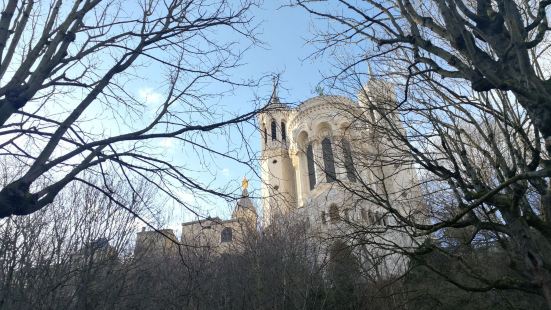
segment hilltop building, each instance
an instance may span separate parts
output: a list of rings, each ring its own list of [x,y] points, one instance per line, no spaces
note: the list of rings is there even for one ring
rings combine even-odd
[[[235,207],[230,220],[223,220],[218,217],[182,223],[182,232],[179,242],[184,245],[199,249],[203,248],[220,254],[240,249],[250,236],[257,234],[257,229],[258,215],[248,192],[248,181],[245,177],[242,182],[242,194]],[[174,232],[172,229],[164,229],[159,233],[155,231],[146,231],[145,227],[137,236],[135,251],[135,255],[157,255],[155,254],[165,255],[173,253],[177,253],[177,243],[172,241],[178,241]]]
[[[413,184],[418,184],[413,166],[407,164],[408,160],[394,161],[389,159],[399,156],[399,152],[382,144],[376,128],[369,125],[392,121],[396,128],[402,128],[399,119],[394,110],[396,103],[393,87],[385,82],[373,80],[358,94],[358,102],[339,96],[318,96],[307,100],[295,107],[280,102],[275,88],[265,111],[257,116],[261,135],[261,202],[263,210],[262,229],[267,231],[279,220],[297,219],[304,223],[313,237],[337,239],[349,234],[351,221],[383,231],[379,236],[390,239],[397,244],[408,245],[413,240],[406,235],[392,230],[386,231],[385,227],[395,224],[394,218],[385,210],[354,194],[355,189],[363,189],[367,186],[373,193],[388,195],[395,201],[410,201],[403,211],[411,213],[410,209],[421,208],[422,203],[418,201],[411,205],[412,197],[421,197]],[[257,214],[247,191],[248,182],[245,178],[243,182],[243,195],[237,204],[230,220],[209,219],[182,224],[182,243],[187,244],[214,247],[221,253],[229,251],[234,240],[242,242],[253,233],[257,233]],[[395,273],[401,271],[404,264],[400,257],[390,255],[384,261],[386,272]],[[375,249],[364,247],[365,254],[358,253],[360,257],[373,257]],[[368,109],[367,102],[378,102],[378,109]],[[366,122],[361,120],[366,117],[370,119]]]
[[[246,242],[248,238],[257,233],[257,227],[258,215],[250,198],[248,192],[248,180],[244,178],[242,184],[242,193],[241,198],[237,201],[230,220],[223,220],[219,218],[209,218],[202,220],[182,223],[182,232],[181,241],[183,244],[195,246],[206,246],[214,250],[219,253],[225,253],[233,250],[237,250]]]
[[[319,96],[309,99],[294,107],[281,103],[275,89],[265,112],[257,116],[261,132],[261,160],[263,227],[267,229],[280,219],[294,218],[304,222],[312,237],[348,243],[354,242],[350,236],[351,226],[360,224],[376,232],[376,238],[390,240],[398,245],[408,247],[413,241],[409,235],[397,229],[387,229],[397,223],[389,212],[364,198],[366,192],[389,197],[405,216],[420,215],[423,206],[412,161],[404,157],[403,152],[397,150],[400,146],[399,142],[381,140],[381,130],[386,130],[384,124],[392,124],[392,128],[404,129],[395,110],[397,105],[393,85],[377,80],[371,80],[358,95],[358,102],[339,96]],[[403,257],[378,253],[386,258],[379,262],[385,273],[398,273],[406,266]],[[378,249],[362,245],[363,253],[355,253],[361,258],[372,261]],[[328,246],[325,252],[330,252],[334,242],[324,242]],[[375,244],[379,240],[371,240]]]
[[[366,182],[376,191],[380,191],[383,186],[387,192],[402,193],[417,182],[413,167],[379,164],[395,155],[393,149],[381,149],[377,141],[376,130],[367,127],[369,123],[376,123],[382,116],[377,114],[387,110],[386,116],[400,122],[390,106],[385,109],[383,105],[395,103],[392,86],[379,81],[373,81],[358,95],[359,103],[354,102],[348,98],[337,96],[318,96],[307,100],[293,108],[281,103],[275,92],[266,111],[258,116],[261,132],[261,141],[262,149],[261,164],[262,170],[263,226],[268,227],[274,219],[286,214],[297,213],[308,218],[312,224],[324,225],[338,222],[338,218],[350,218],[370,220],[381,224],[390,219],[383,216],[383,211],[374,209],[366,203],[355,201],[351,194],[355,187],[366,186]],[[377,111],[369,111],[372,122],[357,121],[366,113],[364,106],[365,100],[380,100],[382,107]],[[372,165],[368,168],[366,158],[371,158]]]

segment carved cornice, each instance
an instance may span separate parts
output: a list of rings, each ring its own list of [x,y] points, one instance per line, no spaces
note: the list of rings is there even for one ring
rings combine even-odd
[[[295,129],[296,125],[302,122],[304,118],[312,114],[316,114],[323,111],[340,111],[334,104],[339,104],[343,107],[348,106],[352,107],[356,107],[357,105],[355,102],[348,98],[340,96],[318,96],[305,101],[294,110],[288,122],[288,128],[292,130]]]

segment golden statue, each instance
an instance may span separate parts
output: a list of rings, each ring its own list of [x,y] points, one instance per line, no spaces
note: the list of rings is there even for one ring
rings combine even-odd
[[[243,190],[246,190],[248,187],[249,182],[245,176],[244,175],[242,182],[242,186]]]

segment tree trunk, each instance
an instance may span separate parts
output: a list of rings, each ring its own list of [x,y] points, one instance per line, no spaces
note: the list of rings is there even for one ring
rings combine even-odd
[[[551,274],[546,266],[550,265],[544,261],[551,256],[549,252],[551,245],[547,244],[547,240],[541,236],[538,237],[522,217],[516,217],[506,210],[503,214],[505,218],[509,223],[511,229],[513,245],[515,247],[520,259],[522,259],[525,266],[533,280],[534,284],[540,288],[548,306],[551,310]]]

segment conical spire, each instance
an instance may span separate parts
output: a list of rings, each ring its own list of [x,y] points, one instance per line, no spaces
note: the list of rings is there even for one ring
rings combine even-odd
[[[278,90],[279,78],[279,74],[272,76],[272,80],[273,86],[272,93],[271,95],[269,104],[280,104],[280,102],[277,91]]]
[[[367,64],[368,68],[368,72],[369,80],[373,79],[373,71],[371,66],[371,62],[368,61]]]

